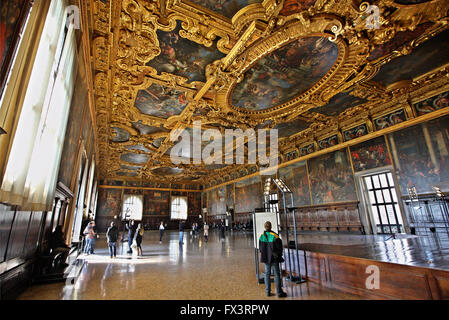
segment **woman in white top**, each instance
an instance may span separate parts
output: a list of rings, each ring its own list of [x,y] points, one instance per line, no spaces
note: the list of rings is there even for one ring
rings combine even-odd
[[[209,225],[206,223],[205,222],[203,227],[204,229],[204,236],[206,243],[208,240],[208,235]]]
[[[160,243],[162,243],[162,238],[165,228],[162,220],[159,227],[160,235]]]

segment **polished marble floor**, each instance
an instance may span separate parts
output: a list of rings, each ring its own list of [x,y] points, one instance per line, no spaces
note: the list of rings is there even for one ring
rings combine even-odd
[[[265,297],[264,284],[258,284],[255,272],[253,238],[252,233],[238,232],[228,232],[224,241],[220,239],[218,232],[210,231],[209,242],[205,242],[202,236],[193,237],[186,232],[183,246],[178,243],[178,232],[172,231],[165,234],[160,244],[158,231],[147,231],[144,236],[142,258],[126,254],[126,242],[119,246],[116,259],[110,260],[104,237],[97,240],[95,254],[83,257],[86,261],[75,284],[60,283],[30,286],[18,299],[53,299],[74,300],[97,299],[140,300],[145,299],[156,300],[201,299],[243,300],[280,299],[276,297]],[[322,287],[311,282],[294,284],[284,280],[284,290],[289,296],[285,299],[319,300],[359,299],[358,297]],[[274,292],[274,282],[272,286]]]

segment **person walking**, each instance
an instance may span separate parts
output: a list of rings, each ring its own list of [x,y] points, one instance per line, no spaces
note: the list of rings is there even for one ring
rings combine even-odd
[[[185,225],[184,220],[181,220],[179,223],[179,243],[182,244],[183,244],[184,229]]]
[[[283,256],[283,248],[282,241],[277,233],[271,230],[272,226],[270,221],[266,221],[264,225],[265,230],[259,239],[259,250],[261,254],[260,262],[265,263],[265,280],[264,278],[266,293],[267,296],[271,296],[271,281],[270,277],[273,270],[276,289],[277,297],[287,297],[286,293],[282,289],[282,281],[280,273],[279,263],[284,262]]]
[[[111,224],[107,231],[106,235],[107,239],[108,246],[110,255],[110,258],[116,258],[116,245],[118,238],[119,234],[118,229],[115,225],[115,222],[111,222]]]
[[[204,237],[206,242],[208,242],[208,236],[209,226],[206,222],[203,227],[204,229]]]
[[[163,221],[162,220],[159,227],[160,239],[160,243],[162,243],[162,239],[164,232],[165,229]]]
[[[85,235],[86,245],[85,243],[84,253],[88,255],[94,253],[94,249],[96,233],[94,229],[95,223],[96,222],[92,221],[90,222],[89,222],[85,229],[83,233]]]
[[[142,249],[141,244],[143,239],[144,229],[141,225],[142,224],[138,224],[137,230],[136,231],[135,238],[137,254],[138,256],[142,256]]]
[[[224,240],[225,238],[225,224],[223,219],[222,219],[219,227],[220,229],[221,235],[221,239]]]
[[[128,224],[124,225],[126,226],[126,230],[128,230],[128,243],[129,249],[127,253],[132,254],[132,244],[135,234],[136,231],[135,224],[134,220],[131,220]]]

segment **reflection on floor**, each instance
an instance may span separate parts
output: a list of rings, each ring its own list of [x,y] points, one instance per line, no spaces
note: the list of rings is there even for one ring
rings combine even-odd
[[[300,250],[348,256],[373,260],[427,268],[432,268],[444,270],[449,270],[449,242],[443,240],[439,237],[432,234],[420,236],[401,234],[397,235],[393,240],[391,236],[379,235],[366,235],[324,234],[309,234],[303,233],[298,236]]]
[[[127,246],[126,242],[119,246],[116,259],[109,258],[104,237],[97,240],[95,254],[85,257],[87,262],[75,284],[65,283],[31,286],[18,299],[130,299],[134,300],[147,299],[155,300],[188,299],[200,300],[205,299],[241,300],[280,299],[276,297],[265,297],[264,284],[258,284],[255,276],[253,237],[252,233],[236,232],[228,232],[225,241],[220,240],[218,232],[210,231],[209,242],[205,242],[202,236],[194,237],[186,233],[183,247],[178,244],[178,232],[167,232],[164,236],[163,242],[159,244],[159,235],[157,231],[149,231],[144,234],[143,251],[144,257],[137,257],[126,254]],[[300,284],[294,284],[284,281],[284,289],[288,295],[287,299],[321,299],[325,300],[346,299],[357,299],[357,297],[322,287],[311,282]],[[274,283],[271,290],[274,291]]]

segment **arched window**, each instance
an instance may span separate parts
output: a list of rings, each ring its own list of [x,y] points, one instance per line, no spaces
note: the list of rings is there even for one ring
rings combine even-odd
[[[176,197],[172,197],[171,204],[171,219],[174,220],[183,220],[187,219],[187,197],[175,196]]]
[[[125,220],[136,220],[140,221],[142,220],[143,208],[143,197],[144,196],[140,195],[125,194],[124,199],[122,211],[122,218]]]

